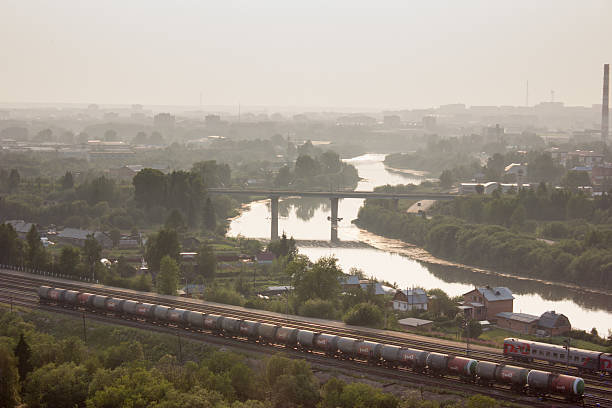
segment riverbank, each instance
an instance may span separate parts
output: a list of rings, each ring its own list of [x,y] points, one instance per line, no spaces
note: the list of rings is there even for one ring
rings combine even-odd
[[[612,292],[604,290],[580,286],[573,284],[561,282],[553,282],[542,279],[520,276],[464,264],[436,257],[425,249],[409,243],[396,239],[384,237],[371,232],[359,225],[358,221],[353,223],[360,229],[360,236],[366,244],[377,249],[402,255],[419,262],[427,266],[432,265],[458,268],[464,271],[485,275],[516,279],[525,282],[536,282],[543,285],[568,289],[585,294],[597,294],[601,295],[612,296]]]

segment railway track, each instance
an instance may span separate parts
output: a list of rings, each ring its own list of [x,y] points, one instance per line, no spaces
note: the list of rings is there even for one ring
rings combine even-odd
[[[349,372],[354,375],[356,369],[364,375],[391,380],[396,383],[414,388],[419,386],[436,387],[454,390],[469,395],[477,393],[489,396],[498,400],[533,407],[552,407],[551,402],[556,407],[575,407],[576,404],[566,403],[563,399],[551,398],[543,401],[536,398],[512,393],[508,388],[499,386],[491,387],[483,387],[468,383],[452,378],[434,378],[415,373],[406,369],[388,369],[383,367],[369,365],[364,362],[332,359],[319,352],[305,353],[275,345],[258,345],[247,340],[221,337],[209,334],[137,321],[104,316],[106,315],[87,313],[88,320],[137,328],[176,335],[177,330],[181,330],[181,337],[227,347],[234,348],[259,354],[276,354],[280,352],[291,357],[305,359],[315,365]],[[81,319],[82,313],[71,309],[42,305],[38,304],[38,296],[29,288],[24,285],[5,285],[0,278],[0,301],[10,301],[13,306],[21,306],[70,315]],[[596,397],[589,397],[585,402],[584,407],[596,407],[598,402],[602,407],[612,407],[612,400]]]
[[[461,355],[465,355],[466,349],[455,345],[443,344],[391,334],[378,330],[372,330],[349,326],[347,327],[337,326],[308,319],[303,320],[296,317],[252,310],[237,307],[194,300],[159,295],[154,293],[138,292],[126,289],[109,287],[43,276],[3,271],[0,274],[0,288],[7,288],[25,294],[30,293],[31,297],[37,301],[38,297],[35,292],[38,286],[45,284],[55,286],[139,301],[159,304],[209,313],[221,314],[242,319],[246,319],[321,332],[342,336],[359,338],[382,343],[413,347],[424,350]],[[603,401],[607,401],[612,395],[609,377],[602,380],[596,376],[583,376],[588,384],[585,388],[585,393],[597,397],[601,396]],[[488,351],[477,349],[473,349],[468,356],[482,360],[497,362],[505,357],[499,352]],[[572,375],[577,375],[576,370],[566,370],[546,364],[523,364],[515,362],[511,364],[539,370],[562,372]],[[0,291],[0,297],[4,293]]]

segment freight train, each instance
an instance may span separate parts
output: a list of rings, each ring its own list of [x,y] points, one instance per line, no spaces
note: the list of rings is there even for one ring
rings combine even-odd
[[[489,386],[496,384],[508,386],[516,392],[537,396],[558,395],[572,401],[581,401],[584,391],[584,382],[582,378],[529,369],[446,354],[426,351],[346,337],[220,315],[188,310],[71,290],[41,286],[37,291],[42,304],[52,304],[135,320],[140,320],[165,325],[172,325],[200,332],[209,332],[231,338],[240,338],[263,344],[283,345],[290,348],[307,352],[321,352],[328,356],[340,359],[365,361],[369,363],[394,368],[400,367],[436,377],[455,376],[464,381]]]
[[[505,356],[520,361],[532,362],[534,360],[541,360],[553,364],[567,365],[577,367],[580,372],[588,372],[593,373],[597,372],[606,373],[612,376],[612,354],[595,351],[576,348],[567,349],[563,346],[514,338],[505,338],[503,351]]]

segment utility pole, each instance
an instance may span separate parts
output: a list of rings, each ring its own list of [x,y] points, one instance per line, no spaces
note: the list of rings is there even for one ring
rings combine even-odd
[[[83,326],[83,340],[85,344],[86,342],[86,324],[85,317],[85,313],[84,310],[82,314]]]
[[[180,333],[181,332],[177,331],[178,345],[179,363],[182,363],[182,346],[181,342]]]

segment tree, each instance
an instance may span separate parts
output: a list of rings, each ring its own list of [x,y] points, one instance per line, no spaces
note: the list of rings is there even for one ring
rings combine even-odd
[[[176,261],[179,261],[180,246],[177,232],[173,230],[163,229],[149,237],[146,245],[145,258],[150,268],[154,271],[159,271],[161,260],[164,256],[168,255]]]
[[[384,315],[381,309],[376,305],[369,302],[361,303],[356,305],[347,312],[344,317],[345,323],[355,325],[375,327],[382,327],[384,324]]]
[[[18,364],[16,359],[8,348],[4,345],[0,345],[0,406],[8,408],[17,407],[20,401],[19,394],[20,387],[19,382]]]
[[[307,259],[299,256],[295,260],[290,263],[287,268],[287,272],[293,276],[295,292],[300,302],[316,298],[328,300],[335,300],[340,292],[340,288],[339,278],[343,275],[342,271],[338,265],[336,257],[322,257],[314,264],[310,266]]]
[[[290,169],[289,166],[285,165],[285,166],[281,167],[278,172],[275,178],[274,183],[275,187],[287,187],[292,180],[292,174]]]
[[[120,230],[116,229],[111,229],[113,230],[109,231],[109,235],[113,243],[113,246],[118,248],[121,237],[121,233]]]
[[[73,175],[70,171],[66,171],[64,175],[60,180],[60,182],[62,189],[67,190],[65,189],[70,189],[74,187],[74,180]]]
[[[148,140],[148,137],[146,133],[142,131],[139,131],[134,138],[133,138],[131,143],[134,145],[142,145],[147,144]]]
[[[321,165],[322,171],[325,174],[331,174],[340,172],[342,168],[342,162],[338,153],[328,150],[323,153],[319,156],[319,160]]]
[[[32,371],[32,366],[30,360],[31,354],[31,350],[29,345],[25,341],[23,333],[21,333],[19,340],[14,350],[14,354],[18,361],[18,370],[19,376],[22,382],[25,381],[27,374]]]
[[[161,259],[160,270],[157,277],[157,289],[158,293],[168,295],[176,295],[178,287],[179,271],[178,264],[174,259],[167,255],[166,255]]]
[[[182,231],[186,229],[186,225],[183,216],[179,210],[173,209],[166,219],[165,224],[165,228],[177,231]]]
[[[33,223],[26,236],[27,248],[27,258],[29,266],[34,269],[42,269],[45,265],[46,257],[45,250],[40,239],[40,236],[36,227]]]
[[[39,368],[31,373],[25,388],[26,388],[24,399],[28,407],[46,407],[69,408],[77,406],[84,406],[88,391],[88,374],[86,368],[81,365],[78,366],[73,363],[65,363],[57,366],[52,363]]]
[[[214,231],[216,227],[216,217],[214,207],[210,198],[211,197],[207,197],[204,208],[204,225],[206,229],[210,231]]]
[[[301,179],[306,179],[315,176],[320,173],[320,166],[318,162],[310,156],[306,155],[300,155],[296,161],[295,168],[295,174],[296,178]]]
[[[18,187],[20,183],[21,179],[20,172],[16,169],[12,169],[9,176],[8,186],[10,192],[14,192]]]
[[[163,145],[164,143],[164,139],[161,133],[157,131],[153,131],[149,139],[149,143],[152,145]]]
[[[135,199],[138,204],[147,208],[157,205],[165,205],[166,183],[166,176],[161,171],[149,168],[146,168],[139,171],[133,178],[134,192]]]
[[[267,249],[278,257],[288,257],[289,261],[293,259],[297,253],[297,250],[294,238],[287,239],[287,236],[285,232],[282,233],[281,239],[269,242]]]
[[[447,169],[442,172],[439,178],[440,180],[440,186],[447,189],[451,187],[455,180],[453,175],[451,171]]]
[[[80,262],[80,251],[75,247],[70,246],[66,246],[62,248],[59,263],[59,269],[61,273],[66,275],[73,276],[78,276],[78,266]]]
[[[571,170],[566,173],[566,175],[562,178],[561,183],[565,187],[571,189],[575,189],[582,186],[591,186],[591,181],[587,172],[583,171],[577,171]]]
[[[203,244],[200,248],[197,259],[198,268],[198,272],[206,279],[212,281],[215,277],[217,265],[217,260],[216,255],[211,245]]]
[[[93,234],[89,234],[86,239],[83,248],[83,254],[85,261],[87,265],[90,269],[93,277],[93,270],[95,263],[99,261],[101,257],[102,248],[100,244],[96,239]]]
[[[0,263],[10,265],[20,265],[23,259],[23,252],[22,241],[18,237],[16,232],[11,224],[0,224]]]

